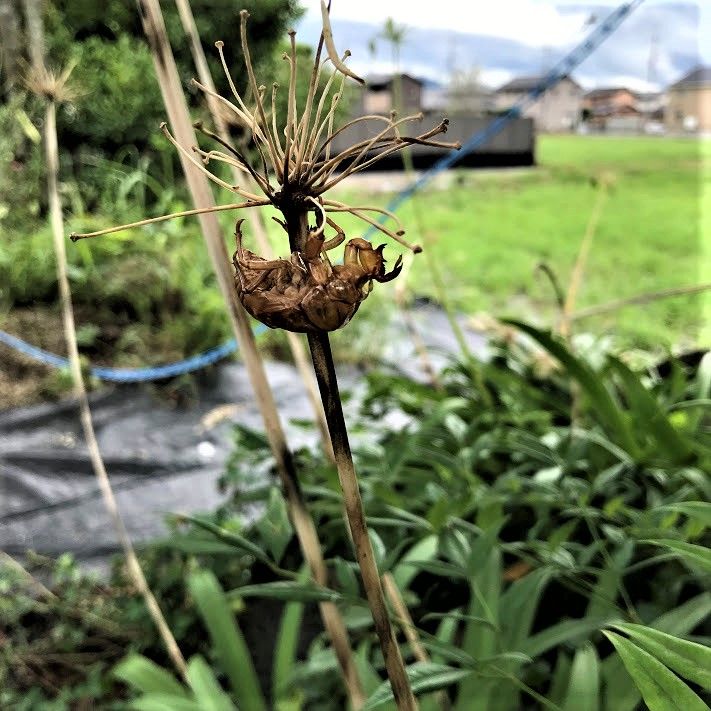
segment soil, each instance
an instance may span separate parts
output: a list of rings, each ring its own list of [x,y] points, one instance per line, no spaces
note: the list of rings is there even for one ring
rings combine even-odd
[[[0,410],[25,405],[57,399],[62,393],[61,376],[56,369],[44,365],[6,345],[0,343]],[[9,312],[3,320],[2,328],[9,333],[27,340],[36,346],[62,356],[66,356],[66,350],[58,305],[44,305],[39,307],[15,308]]]

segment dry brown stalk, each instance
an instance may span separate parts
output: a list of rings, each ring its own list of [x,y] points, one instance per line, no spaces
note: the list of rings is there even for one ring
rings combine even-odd
[[[380,643],[386,669],[397,706],[402,711],[410,711],[419,708],[410,687],[403,660],[390,620],[374,555],[368,532],[365,516],[343,414],[335,369],[327,331],[308,333],[308,338],[317,378],[328,420],[347,516],[366,595]]]
[[[64,237],[64,230],[58,186],[59,156],[56,128],[56,101],[50,98],[47,105],[45,121],[45,137],[48,178],[48,191],[53,239],[57,263],[57,272],[63,323],[75,396],[79,404],[81,422],[94,471],[98,481],[104,503],[111,518],[125,556],[128,573],[143,599],[173,664],[180,675],[186,678],[187,666],[178,645],[145,578],[119,510],[99,448],[95,433],[85,385],[81,369],[68,274]],[[62,92],[52,92],[54,97]]]
[[[401,595],[396,582],[390,572],[383,574],[382,579],[383,587],[388,598],[396,615],[402,622],[402,626],[403,632],[409,643],[413,654],[416,659],[421,662],[430,662],[429,655],[421,643],[418,633],[408,609]]]
[[[571,336],[571,320],[578,292],[582,282],[589,254],[607,196],[611,179],[603,175],[597,182],[597,192],[596,199],[587,224],[571,274],[570,280],[561,311],[558,330],[562,338],[570,340]],[[580,415],[581,399],[581,388],[577,381],[571,380],[571,421],[574,423],[578,421]]]
[[[420,640],[420,636],[395,580],[394,576],[389,572],[382,575],[383,587],[395,614],[395,620],[400,626],[410,645],[413,655],[418,662],[427,663],[431,660]],[[452,706],[446,691],[440,690],[435,695],[439,707],[446,710]]]
[[[349,54],[345,52],[341,60],[336,54],[326,8],[323,3],[324,27],[315,58],[303,113],[299,116],[295,88],[298,70],[293,31],[286,59],[290,64],[287,117],[282,126],[277,115],[267,116],[264,101],[265,90],[256,83],[247,40],[247,10],[240,13],[240,35],[253,106],[240,97],[224,60],[221,43],[216,43],[235,102],[220,96],[203,82],[194,82],[206,95],[230,111],[234,120],[248,130],[261,158],[261,166],[249,165],[241,152],[231,146],[225,137],[217,135],[217,142],[230,153],[206,151],[197,146],[166,39],[157,0],[138,0],[175,137],[165,129],[166,136],[178,149],[201,220],[220,285],[228,302],[239,339],[249,343],[241,348],[249,369],[257,372],[254,388],[260,402],[265,401],[265,424],[305,556],[314,571],[320,552],[306,545],[307,538],[317,544],[314,528],[303,504],[293,466],[273,404],[244,314],[230,289],[224,247],[211,206],[208,179],[247,199],[246,208],[269,203],[282,212],[284,220],[277,220],[288,233],[290,259],[266,259],[249,251],[243,243],[240,219],[236,225],[237,250],[234,256],[237,295],[247,311],[268,326],[308,334],[314,368],[327,420],[353,542],[392,688],[400,710],[417,708],[390,621],[368,533],[347,434],[327,332],[347,324],[376,282],[390,282],[403,268],[399,257],[390,273],[386,271],[382,245],[376,247],[362,238],[350,238],[345,247],[343,264],[332,264],[327,252],[343,243],[347,237],[332,217],[335,212],[349,212],[416,253],[422,250],[403,239],[401,225],[394,231],[376,222],[366,213],[383,210],[367,206],[352,207],[322,198],[323,193],[351,174],[364,169],[412,143],[458,148],[458,144],[430,140],[447,131],[447,119],[416,137],[402,136],[398,126],[414,117],[398,121],[394,115],[379,118],[386,126],[375,137],[331,157],[333,138],[345,128],[333,129],[335,112],[343,92],[343,81],[352,74],[343,63]],[[225,162],[256,181],[248,190],[242,185],[229,186],[205,166],[214,160]],[[322,91],[318,77],[328,60],[342,76],[338,92],[328,102],[333,74]],[[334,171],[347,160],[347,168],[337,176]],[[326,226],[336,231],[336,236],[326,237]],[[315,214],[315,226],[309,226],[309,213]],[[259,186],[265,197],[255,195],[254,186]],[[320,60],[324,43],[329,57]],[[318,148],[320,137],[325,129],[326,137]],[[325,578],[314,572],[318,583]]]
[[[25,578],[35,594],[48,599],[53,600],[57,599],[56,595],[49,590],[45,585],[38,580],[16,560],[4,551],[0,551],[0,561],[4,565],[14,570]]]
[[[562,337],[568,339],[571,334],[571,318],[574,310],[578,292],[582,283],[589,254],[608,193],[612,178],[608,176],[601,176],[597,182],[597,190],[596,199],[587,224],[573,268],[568,288],[563,305],[558,331]]]
[[[711,290],[711,283],[704,283],[696,285],[691,285],[671,288],[653,292],[648,292],[585,308],[575,312],[571,316],[571,320],[575,321],[607,313],[613,312],[625,307],[650,303],[662,299],[696,294]]]

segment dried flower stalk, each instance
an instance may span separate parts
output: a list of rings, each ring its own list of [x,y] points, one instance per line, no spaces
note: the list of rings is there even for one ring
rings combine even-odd
[[[207,104],[216,129],[216,134],[207,130],[199,123],[194,124],[195,128],[224,146],[228,151],[233,152],[238,161],[232,157],[216,151],[198,151],[205,162],[214,157],[231,165],[235,182],[239,182],[241,176],[245,180],[248,188],[252,188],[247,177],[241,174],[244,164],[250,172],[251,168],[242,155],[231,146],[228,124],[215,95],[208,95]],[[316,423],[320,433],[324,450],[329,457],[333,459],[328,430],[313,374],[303,343],[295,333],[287,332],[287,340],[296,366],[300,374],[313,410]],[[175,0],[183,27],[189,42],[191,51],[200,81],[213,94],[217,93],[203,49],[194,19],[189,0]],[[266,227],[262,214],[258,211],[252,224],[260,252],[268,259],[274,258],[268,239]],[[260,176],[249,172],[249,176],[264,190],[265,186]]]
[[[357,711],[364,703],[364,694],[353,658],[347,629],[335,602],[322,602],[319,606],[323,622],[336,654],[352,708]],[[316,539],[316,530],[303,501],[298,502],[298,511],[291,511],[291,502],[287,496],[291,519],[302,522],[295,526],[304,556],[308,563],[314,580],[321,585],[327,585],[327,571],[320,544]],[[318,425],[321,432],[325,451],[333,459],[333,454],[323,409],[317,393],[314,377],[303,346],[297,335],[287,331],[290,347],[313,407]],[[202,83],[214,93],[215,88],[196,28],[189,0],[176,0],[183,27],[190,41],[192,55]],[[208,105],[218,133],[213,134],[196,123],[196,128],[223,145],[243,161],[242,155],[230,146],[228,126],[213,95],[208,97]],[[272,256],[262,216],[259,212],[254,223],[259,249],[268,256]],[[223,154],[219,154],[219,158],[227,158],[232,166],[235,182],[239,180],[239,164]],[[208,161],[212,153],[201,152]],[[258,176],[254,176],[255,181],[262,186]]]
[[[341,99],[346,77],[359,79],[344,63],[350,52],[339,58],[334,45],[327,8],[322,1],[323,29],[311,74],[307,99],[300,115],[296,100],[297,60],[294,33],[290,32],[290,51],[283,56],[290,66],[286,121],[280,129],[280,117],[274,113],[274,99],[279,87],[272,86],[271,112],[265,104],[266,88],[258,85],[253,71],[247,38],[247,10],[240,11],[240,33],[252,104],[248,105],[238,91],[224,60],[221,42],[216,44],[235,101],[222,97],[203,83],[192,80],[207,96],[232,113],[234,121],[250,131],[261,164],[253,165],[220,135],[215,140],[230,153],[202,149],[191,135],[173,136],[164,125],[163,131],[182,156],[189,180],[195,178],[197,168],[204,177],[247,200],[241,207],[257,207],[269,204],[281,211],[284,219],[278,221],[289,235],[289,259],[266,259],[243,247],[240,219],[236,227],[237,251],[234,256],[237,294],[248,313],[269,326],[307,333],[314,367],[326,415],[353,542],[391,685],[399,709],[417,709],[390,621],[368,533],[343,415],[328,333],[346,324],[372,289],[373,281],[385,282],[397,277],[402,267],[400,258],[390,272],[386,271],[382,245],[376,247],[362,238],[351,238],[345,247],[343,264],[332,264],[328,252],[345,242],[345,234],[333,217],[335,213],[349,213],[416,253],[422,249],[406,241],[397,219],[395,230],[386,227],[367,213],[384,213],[379,207],[351,206],[322,197],[324,193],[348,177],[413,144],[459,149],[459,144],[432,140],[447,130],[447,119],[418,136],[402,136],[400,126],[422,118],[420,114],[403,118],[375,116],[362,117],[334,130],[335,113]],[[331,156],[334,138],[357,123],[376,120],[385,124],[375,136]],[[252,178],[263,194],[261,197],[243,182],[231,186],[207,168],[214,161],[224,163]],[[328,62],[335,68],[316,101],[321,73]],[[141,8],[154,6],[157,0],[138,0]],[[338,74],[341,79],[336,94],[329,94]],[[153,47],[165,61],[163,47]],[[324,43],[329,57],[320,58]],[[314,213],[314,226],[309,225],[309,214]],[[336,231],[334,236],[326,236],[326,228]],[[75,240],[99,234],[71,236]]]
[[[79,405],[81,423],[94,472],[107,510],[124,553],[128,575],[143,599],[171,661],[180,675],[187,680],[187,666],[179,647],[146,580],[118,507],[94,430],[93,421],[80,361],[68,273],[64,236],[64,228],[58,184],[59,166],[59,152],[56,125],[56,107],[58,102],[67,100],[75,95],[67,84],[72,65],[59,75],[47,70],[43,62],[32,72],[27,82],[28,89],[47,99],[44,127],[45,149],[47,166],[49,206],[64,331],[74,392]]]

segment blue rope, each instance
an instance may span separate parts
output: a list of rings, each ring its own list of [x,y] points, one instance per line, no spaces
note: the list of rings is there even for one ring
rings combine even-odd
[[[131,383],[153,381],[180,375],[204,368],[226,357],[238,349],[238,345],[233,338],[224,343],[192,357],[167,365],[134,369],[125,368],[93,367],[89,370],[93,376],[105,381],[120,383]],[[42,363],[59,368],[66,368],[70,364],[67,359],[32,345],[21,339],[0,330],[0,342]],[[264,324],[257,324],[253,330],[255,335],[260,335],[269,329]]]
[[[595,50],[643,0],[633,0],[618,7],[601,23],[596,26],[589,36],[553,67],[537,86],[517,102],[504,114],[493,120],[486,128],[470,137],[459,151],[452,151],[391,200],[387,207],[389,211],[394,211],[435,176],[452,165],[500,132],[508,122],[520,116],[523,110],[566,76]],[[233,338],[222,344],[190,358],[167,365],[135,369],[92,367],[90,373],[101,380],[120,383],[143,382],[176,376],[194,371],[216,362],[236,351],[239,347]],[[68,367],[67,359],[34,346],[0,330],[0,342],[36,360],[58,368]],[[260,335],[268,329],[262,323],[254,327],[254,335]],[[371,226],[366,233],[367,238],[377,229]],[[388,217],[382,216],[378,222],[384,222]]]

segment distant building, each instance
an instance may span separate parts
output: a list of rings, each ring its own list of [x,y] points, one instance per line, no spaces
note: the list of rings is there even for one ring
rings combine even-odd
[[[665,123],[668,130],[675,131],[700,132],[711,132],[711,67],[705,67],[699,66],[667,88],[667,103],[665,115]]]
[[[399,75],[372,75],[365,77],[365,88],[362,94],[362,109],[364,114],[388,114],[391,110],[395,109],[398,102],[396,96],[397,86],[396,79],[398,77],[402,94],[399,101],[402,110],[405,114],[416,113],[422,109],[423,81],[404,73]]]
[[[402,92],[402,115],[423,113],[423,120],[404,125],[401,130],[403,135],[415,136],[440,123],[446,115],[450,120],[446,136],[441,140],[462,143],[485,130],[492,120],[484,104],[491,99],[491,90],[468,81],[471,96],[450,96],[450,87],[444,87],[431,80],[422,80],[404,73],[399,75],[371,75],[365,77],[365,85],[360,88],[358,98],[351,103],[351,119],[359,119],[364,116],[387,116],[397,105],[398,77]],[[535,133],[532,120],[528,118],[516,118],[482,145],[459,155],[457,163],[462,166],[491,167],[533,165],[535,157]],[[343,151],[357,143],[366,143],[383,130],[383,123],[377,117],[366,120],[351,121],[348,127],[338,132],[330,145],[334,154]],[[449,148],[413,145],[408,149],[416,169],[429,168],[439,159],[452,152]],[[402,157],[397,153],[374,165],[375,170],[403,170]],[[367,155],[376,155],[379,150],[378,146],[370,146]],[[458,108],[452,112],[453,105]]]
[[[641,113],[637,107],[637,99],[635,93],[626,87],[610,87],[595,89],[584,95],[583,102],[583,108],[586,117],[592,124],[603,123],[607,118],[612,117],[632,116],[637,117]]]
[[[667,98],[665,92],[636,92],[637,102],[637,108],[651,120],[656,121],[662,121],[664,117],[666,102]]]
[[[583,115],[585,123],[589,128],[600,131],[629,132],[641,133],[650,130],[652,125],[661,126],[665,98],[662,92],[636,92],[626,87],[608,87],[595,89],[585,94],[583,102]]]
[[[540,96],[538,100],[524,110],[523,115],[533,119],[537,129],[541,131],[551,132],[570,131],[576,127],[580,119],[582,107],[583,91],[582,87],[570,77],[565,77]],[[500,111],[507,110],[523,97],[538,86],[544,80],[542,76],[517,77],[496,90],[496,108]]]

